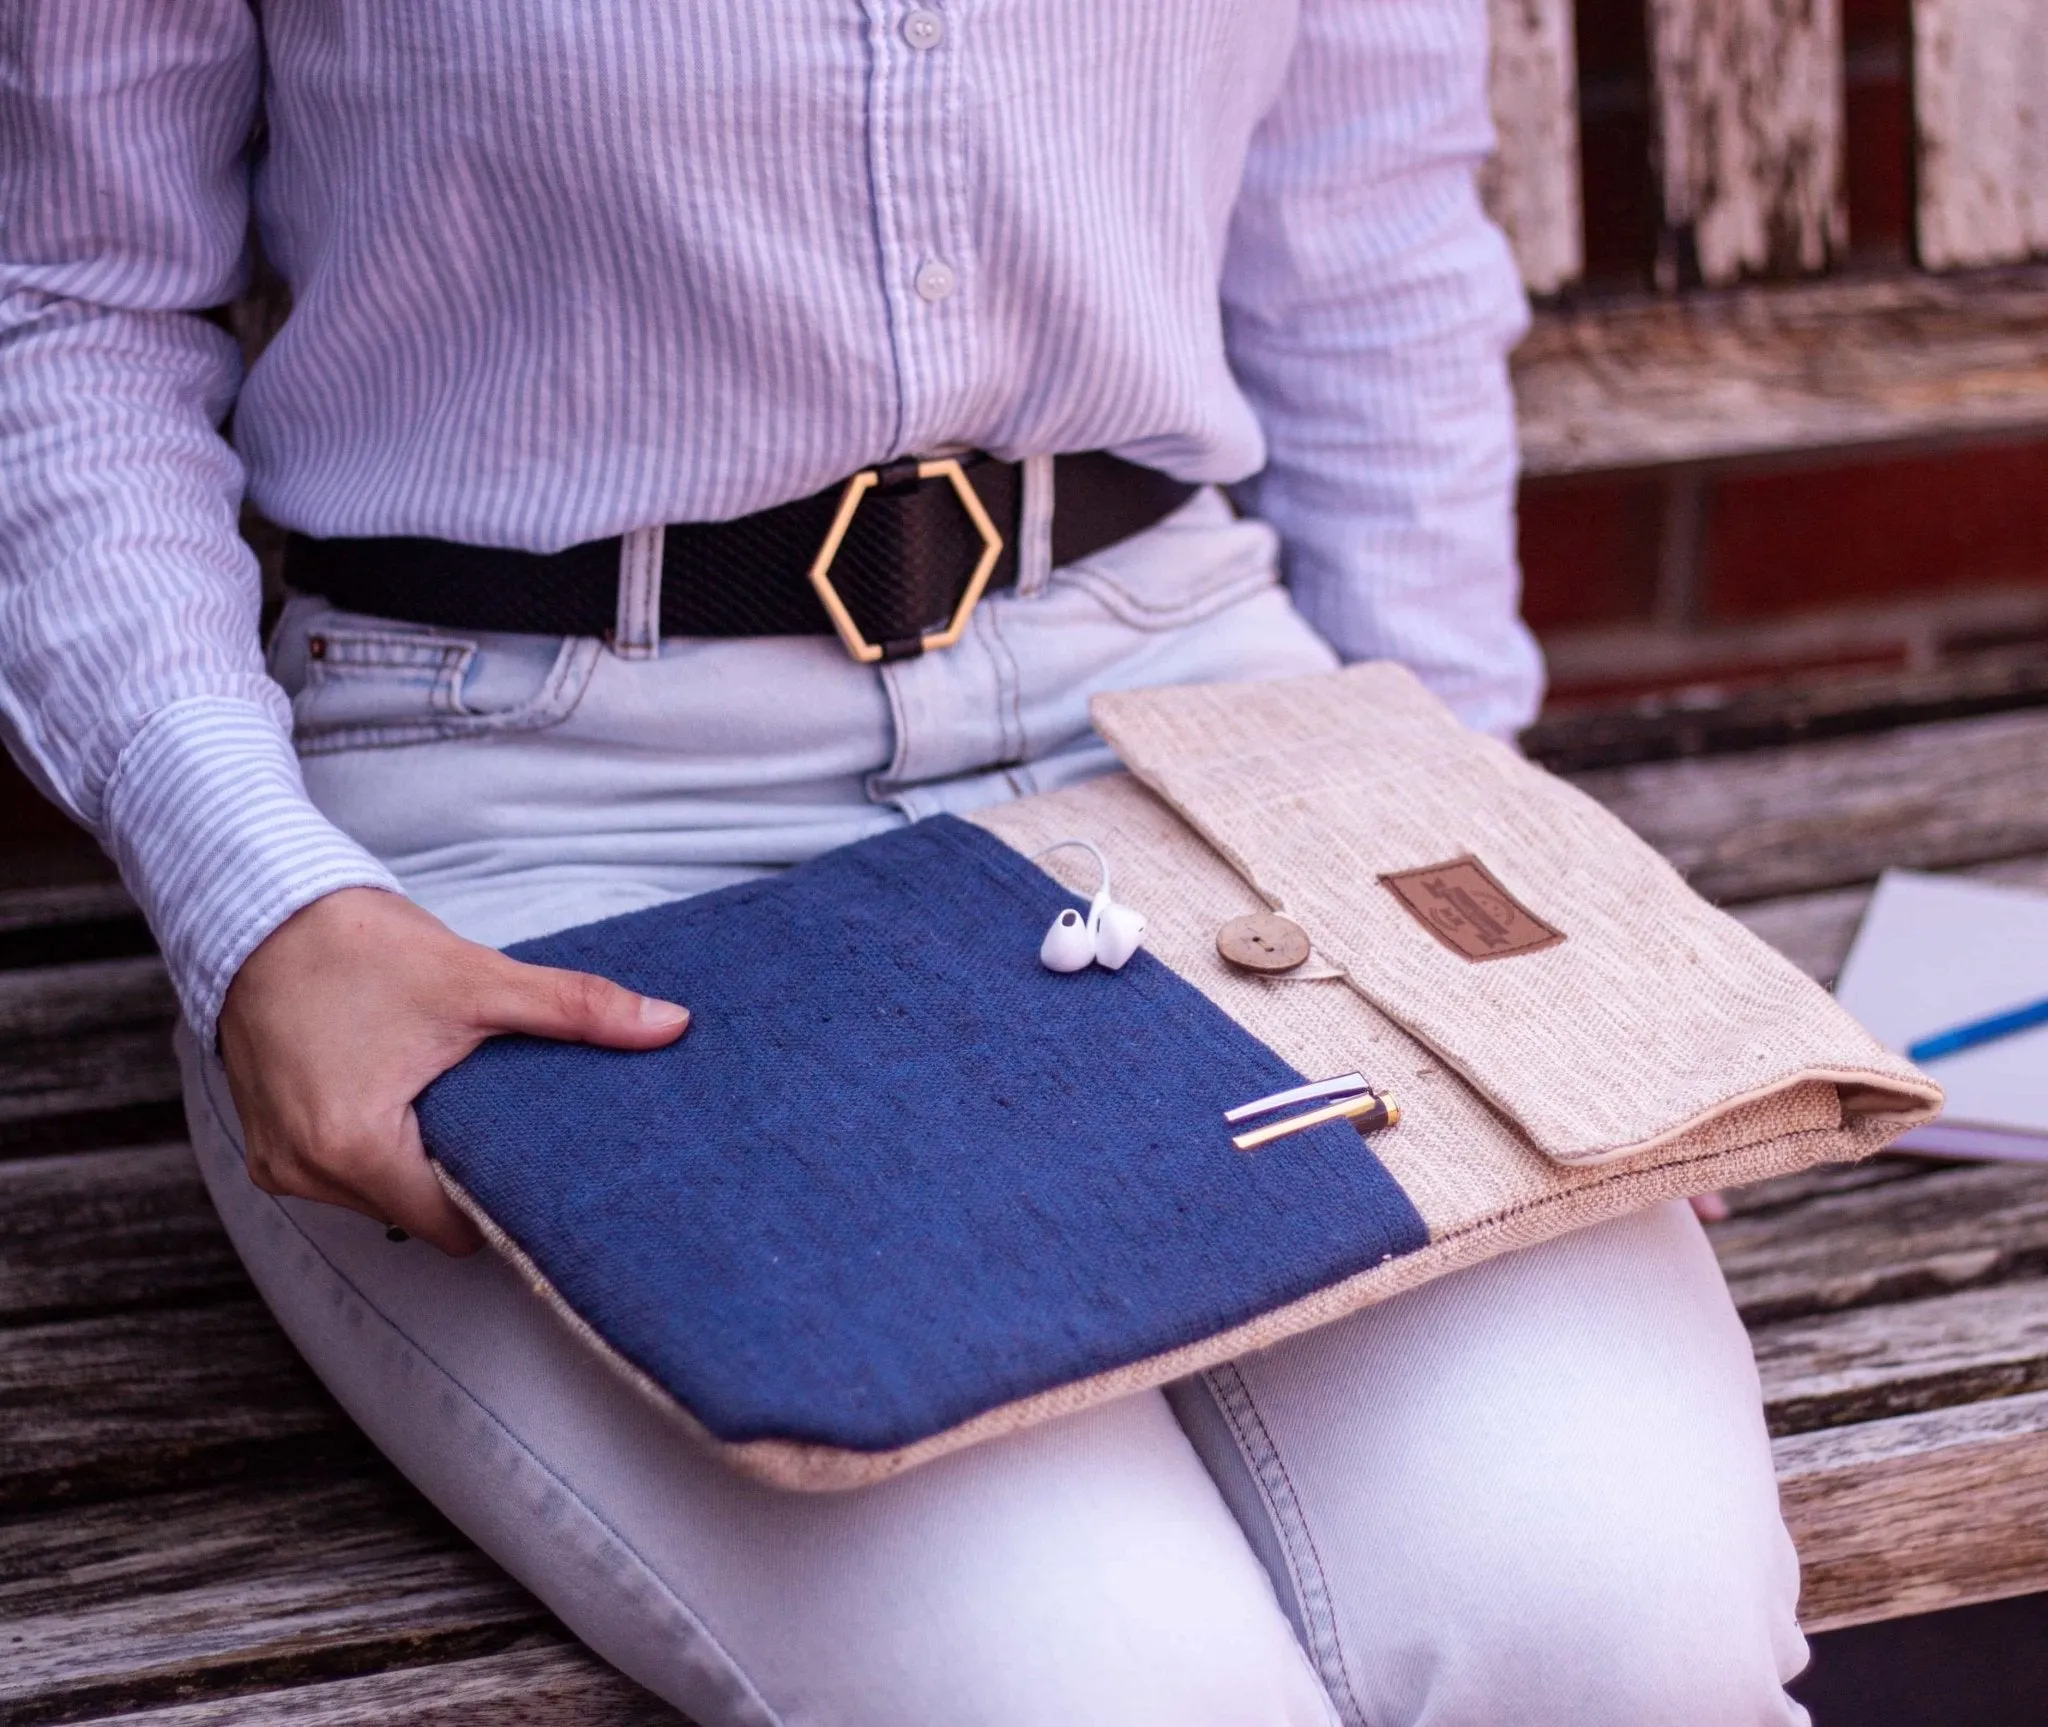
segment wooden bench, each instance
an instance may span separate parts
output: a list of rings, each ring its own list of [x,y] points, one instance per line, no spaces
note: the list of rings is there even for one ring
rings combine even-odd
[[[1636,289],[1585,291],[1579,111],[1572,0],[1493,0],[1492,97],[1500,146],[1483,188],[1539,304],[1534,328],[1514,359],[1527,475],[1537,486],[1591,473],[1657,470],[1663,495],[1655,615],[1661,624],[1687,625],[1696,616],[1707,498],[1717,478],[1732,469],[1822,462],[2048,435],[2048,265],[2048,202],[2048,20],[2024,0],[1912,0],[1912,269],[1842,273],[1853,240],[1846,217],[1844,51],[1840,0],[1789,8],[1766,0],[1643,0],[1647,165],[1654,207]],[[1609,26],[1629,0],[1599,8]]]
[[[540,1607],[448,1528],[371,1453],[303,1367],[244,1280],[176,1134],[164,978],[117,888],[88,884],[0,893],[0,1103],[0,1395],[0,1724],[121,1718],[155,1726],[292,1722],[300,1727],[513,1719],[543,1727],[603,1727],[675,1718],[584,1654]],[[1817,1630],[2048,1588],[2048,1172],[1888,1158],[1746,1190],[1712,1235],[1758,1351],[1787,1513],[1806,1564],[1805,1621]],[[1879,868],[1901,862],[2048,886],[2048,704],[1959,719],[1855,731],[1817,741],[1762,742],[1732,753],[1679,755],[1684,736],[1583,737],[1554,722],[1530,740],[1558,760],[1590,747],[1610,761],[1577,777],[1760,934],[1819,977],[1832,974]]]
[[[1811,1173],[1731,1196],[1734,1216],[1711,1231],[1763,1374],[1786,1514],[1803,1556],[1805,1623],[1817,1631],[2048,1588],[2048,1169],[1890,1158]],[[2048,708],[2036,705],[1976,717],[1857,733],[1833,707],[1841,736],[1690,757],[1638,736],[1637,751],[1668,758],[1595,768],[1574,777],[1659,847],[1702,890],[1818,979],[1832,980],[1882,867],[1953,870],[2048,891]],[[1558,723],[1530,740],[1541,751],[1569,752],[1573,727]],[[1682,744],[1699,716],[1671,715],[1666,742]]]

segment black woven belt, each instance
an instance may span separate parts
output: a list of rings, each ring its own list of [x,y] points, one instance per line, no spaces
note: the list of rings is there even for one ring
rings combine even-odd
[[[662,636],[730,637],[837,633],[857,659],[897,660],[953,643],[983,591],[1015,585],[1022,466],[975,453],[953,459],[907,460],[867,470],[814,495],[726,522],[669,524],[661,538],[659,621]],[[622,538],[614,536],[547,555],[421,538],[314,539],[294,534],[288,547],[287,580],[297,590],[321,596],[343,609],[455,629],[609,636],[620,616]],[[1101,452],[1058,456],[1054,465],[1051,555],[1054,567],[1070,563],[1151,527],[1191,497],[1197,487]]]

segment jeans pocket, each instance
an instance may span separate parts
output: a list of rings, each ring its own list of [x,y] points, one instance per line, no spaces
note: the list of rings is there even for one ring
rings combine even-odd
[[[1176,630],[1204,622],[1222,610],[1280,582],[1278,538],[1265,522],[1235,517],[1221,492],[1205,488],[1154,528],[1055,571],[1047,597],[1081,593],[1120,624],[1146,633]]]
[[[271,671],[292,698],[295,745],[302,756],[539,730],[558,724],[574,713],[603,649],[598,639],[485,633],[467,635],[336,611],[323,602],[293,599],[281,619],[270,648]]]

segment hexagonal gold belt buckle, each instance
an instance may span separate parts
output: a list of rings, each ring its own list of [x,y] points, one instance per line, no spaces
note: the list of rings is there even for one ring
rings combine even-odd
[[[1004,548],[1004,541],[956,458],[921,459],[915,471],[919,480],[945,478],[980,537],[984,548],[951,619],[943,629],[921,635],[920,648],[927,653],[957,644],[985,590]],[[872,467],[849,478],[835,516],[808,576],[847,651],[862,664],[882,661],[885,648],[866,639],[832,582],[830,571],[865,495],[880,482],[880,473]]]

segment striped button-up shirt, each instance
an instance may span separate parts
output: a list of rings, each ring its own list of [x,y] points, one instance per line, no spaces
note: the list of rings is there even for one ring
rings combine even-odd
[[[1010,455],[1105,448],[1189,480],[1228,482],[1280,532],[1294,600],[1345,656],[1403,659],[1476,724],[1503,731],[1529,715],[1538,665],[1515,614],[1512,418],[1504,358],[1526,315],[1506,247],[1477,204],[1473,169],[1487,150],[1485,0],[218,0],[10,0],[0,18],[0,715],[9,748],[47,792],[103,838],[155,925],[190,1017],[205,1031],[240,961],[286,914],[328,890],[391,878],[308,803],[257,639],[258,573],[235,528],[244,489],[271,519],[316,535],[411,534],[543,550],[664,521],[726,518],[801,495],[878,459],[954,444]],[[202,315],[245,285],[251,223],[294,293],[292,315],[245,380],[231,339]]]

